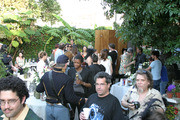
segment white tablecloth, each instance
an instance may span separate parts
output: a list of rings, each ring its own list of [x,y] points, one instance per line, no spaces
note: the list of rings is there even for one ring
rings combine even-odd
[[[119,82],[111,86],[110,93],[116,97],[117,97],[120,103],[121,103],[121,101],[126,92],[128,91],[131,86],[122,86],[118,85],[121,83]],[[128,109],[125,108],[121,105],[122,108],[126,110]]]
[[[39,99],[37,99],[33,96],[30,96],[26,101],[26,103],[28,106],[30,108],[40,117],[44,120],[45,120],[45,114],[46,116],[45,112],[46,114],[45,110],[46,106],[46,102]]]

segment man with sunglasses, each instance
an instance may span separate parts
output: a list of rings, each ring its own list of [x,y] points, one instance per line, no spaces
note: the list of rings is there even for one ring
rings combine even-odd
[[[118,99],[111,94],[110,94],[109,90],[111,82],[111,78],[109,74],[104,72],[100,72],[96,74],[94,78],[95,82],[95,86],[96,90],[97,93],[93,94],[90,96],[85,104],[82,109],[85,108],[90,108],[90,111],[89,120],[123,120],[125,119],[119,103]],[[81,112],[80,115],[80,120],[85,120],[84,112]]]
[[[0,115],[0,120],[40,120],[42,119],[38,117],[25,103],[26,100],[29,96],[28,90],[25,84],[20,78],[13,76],[8,76],[8,77],[0,79],[0,104],[1,108]]]

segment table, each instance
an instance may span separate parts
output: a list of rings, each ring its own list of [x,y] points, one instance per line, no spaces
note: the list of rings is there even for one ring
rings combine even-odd
[[[45,110],[46,106],[46,102],[39,99],[37,99],[33,96],[30,96],[26,101],[26,103],[28,106],[30,108],[40,117],[44,120],[45,120],[46,111]]]
[[[117,83],[112,85],[110,91],[111,94],[113,95],[119,100],[120,104],[121,104],[121,101],[126,92],[130,89],[128,88],[131,88],[131,86],[120,86],[120,82]],[[125,108],[121,105],[121,107],[125,110],[127,110],[127,108]]]
[[[20,75],[19,73],[17,76],[18,77],[24,81],[25,82],[28,89],[29,90],[30,83],[32,83],[35,77],[35,73],[33,71],[30,73],[30,77],[26,78],[24,78],[24,74]]]

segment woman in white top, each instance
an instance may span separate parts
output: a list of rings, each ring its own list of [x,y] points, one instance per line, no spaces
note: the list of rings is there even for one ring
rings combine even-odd
[[[42,51],[38,53],[39,61],[37,64],[37,71],[39,75],[40,79],[44,74],[44,72],[46,65],[45,60],[46,62],[47,57],[47,53],[44,51]]]
[[[101,59],[99,60],[99,64],[102,64],[106,69],[106,71],[104,71],[110,75],[112,75],[112,66],[111,61],[112,60],[108,59],[108,50],[107,49],[103,49],[102,51],[101,49]]]
[[[22,68],[24,65],[25,57],[24,59],[23,54],[24,53],[20,52],[18,57],[16,57],[16,63],[19,69],[20,66]]]

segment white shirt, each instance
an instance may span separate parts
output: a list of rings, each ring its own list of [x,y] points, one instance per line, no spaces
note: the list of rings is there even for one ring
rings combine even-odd
[[[44,70],[46,66],[45,62],[42,60],[40,60],[37,64],[37,71],[39,75],[40,79],[44,74]]]
[[[107,58],[104,62],[104,60],[100,60],[100,64],[102,64],[106,69],[106,71],[104,71],[110,75],[112,75],[111,68],[111,61],[108,59]]]

